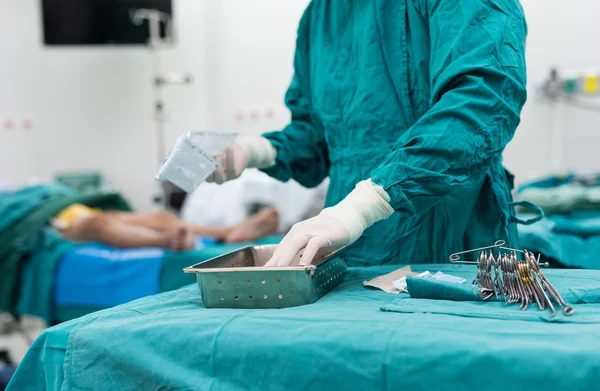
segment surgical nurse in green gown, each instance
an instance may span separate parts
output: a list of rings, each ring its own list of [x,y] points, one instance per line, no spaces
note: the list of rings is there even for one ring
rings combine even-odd
[[[428,263],[445,262],[450,254],[459,250],[488,245],[499,239],[518,246],[511,196],[512,179],[502,165],[502,151],[514,135],[526,97],[525,39],[527,28],[519,0],[312,0],[299,23],[294,64],[296,72],[284,99],[291,112],[291,122],[283,130],[265,134],[261,137],[241,137],[220,157],[221,165],[211,180],[218,183],[238,177],[245,168],[258,168],[283,182],[291,178],[308,187],[316,186],[329,175],[330,186],[325,209],[318,216],[296,224],[281,242],[268,265],[287,266],[296,254],[304,248],[303,263],[309,263],[318,249],[334,250],[344,247],[350,265],[375,265],[389,263]]]

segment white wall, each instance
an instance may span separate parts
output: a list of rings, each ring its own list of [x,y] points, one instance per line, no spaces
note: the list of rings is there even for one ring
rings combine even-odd
[[[157,166],[156,142],[153,119],[153,100],[150,56],[144,48],[105,47],[101,48],[43,48],[38,0],[0,0],[0,118],[0,179],[18,186],[33,176],[49,180],[57,170],[101,169],[109,180],[120,186],[128,198],[140,209],[151,209],[151,197],[158,188],[153,179]],[[179,22],[179,41],[176,49],[168,51],[164,56],[164,69],[170,71],[189,71],[196,77],[193,87],[174,87],[166,91],[165,99],[168,117],[167,131],[170,142],[179,134],[190,129],[205,128],[210,126],[207,108],[204,15],[204,2],[183,0],[177,2],[175,11]],[[19,126],[11,130],[3,129],[4,119],[15,121]],[[34,127],[28,131],[19,127],[24,119],[30,119]]]
[[[282,128],[289,120],[289,113],[282,102],[293,73],[293,59],[298,22],[309,0],[254,0],[250,1],[228,0],[209,2],[210,26],[211,35],[208,44],[208,49],[211,60],[211,76],[213,80],[210,104],[216,127],[224,131],[238,131],[250,134],[258,134],[268,131]],[[274,116],[270,119],[266,114],[270,109]],[[236,114],[240,114],[244,117],[236,120]],[[259,118],[251,118],[254,111]]]
[[[589,68],[597,68],[600,72],[600,51],[596,46],[596,38],[600,33],[600,28],[596,16],[600,11],[600,3],[596,0],[521,0],[526,16],[529,28],[527,44],[528,87],[529,99],[522,113],[522,121],[514,139],[505,152],[505,163],[517,176],[518,181],[555,172],[552,162],[551,135],[554,126],[558,123],[563,144],[560,150],[562,155],[560,170],[574,170],[578,172],[600,172],[600,155],[597,150],[600,143],[600,114],[569,107],[561,104],[553,105],[540,99],[535,89],[543,78],[547,77],[551,66],[556,66],[560,70],[573,70],[584,71]],[[590,103],[600,106],[600,99],[589,99]]]
[[[157,188],[153,178],[157,164],[156,143],[152,118],[153,102],[149,54],[144,48],[44,48],[41,43],[39,0],[0,0],[0,181],[8,180],[17,185],[32,177],[51,178],[56,170],[101,169],[112,182],[120,186],[138,209],[151,209],[151,196]],[[206,129],[256,134],[284,126],[289,116],[283,105],[283,96],[292,75],[292,59],[298,19],[309,0],[213,0],[174,0],[179,45],[163,55],[165,70],[191,72],[196,80],[192,86],[168,88],[165,99],[169,119],[167,125],[167,145],[171,145],[177,136],[184,131]],[[583,43],[587,40],[592,41],[600,32],[595,16],[600,9],[598,0],[522,0],[529,23],[529,34],[527,51],[530,98],[523,113],[522,124],[505,154],[507,166],[517,174],[518,181],[552,172],[549,137],[556,110],[537,99],[533,87],[546,76],[551,65],[572,69],[600,67],[600,51]],[[595,150],[600,138],[597,125],[600,115],[564,107],[561,115],[564,140],[564,167],[585,171],[596,170],[600,164]],[[11,119],[19,125],[25,118],[33,121],[33,130],[3,128],[4,119]],[[265,116],[270,109],[273,118]]]

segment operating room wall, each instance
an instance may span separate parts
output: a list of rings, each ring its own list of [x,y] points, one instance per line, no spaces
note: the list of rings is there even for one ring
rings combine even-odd
[[[153,179],[159,161],[153,118],[154,98],[152,86],[151,59],[147,49],[140,47],[43,47],[39,7],[41,0],[0,0],[0,128],[0,180],[18,186],[37,178],[43,180],[51,179],[56,171],[101,170],[108,180],[120,187],[125,195],[138,209],[147,210],[153,207],[151,200],[158,187]],[[192,86],[172,86],[165,90],[167,144],[172,144],[177,135],[187,130],[211,128],[207,105],[206,74],[204,1],[178,0],[175,4],[178,39],[176,48],[166,50],[162,57],[164,71],[189,71],[195,79]],[[31,129],[25,129],[23,121],[31,121]],[[7,120],[12,125],[7,130]]]
[[[506,164],[517,176],[518,182],[553,173],[562,173],[570,170],[582,173],[597,172],[600,168],[600,156],[597,151],[600,144],[600,112],[585,111],[558,103],[554,104],[543,99],[538,89],[542,81],[549,76],[550,68],[554,66],[561,72],[570,70],[583,71],[590,69],[600,70],[600,51],[595,47],[594,38],[600,34],[600,26],[596,17],[600,11],[600,3],[596,0],[577,0],[573,1],[555,0],[521,0],[527,19],[529,30],[527,42],[528,90],[528,100],[522,113],[522,120],[513,141],[508,147],[504,155]],[[552,149],[552,134],[556,130],[560,136],[555,144],[560,148]],[[585,101],[600,108],[600,98],[590,98]]]
[[[293,74],[293,60],[298,21],[310,0],[254,0],[250,1],[220,0],[208,3],[210,17],[209,21],[211,34],[207,48],[211,62],[211,73],[212,85],[210,105],[216,128],[226,131],[236,131],[246,134],[259,134],[268,131],[282,128],[289,120],[290,115],[283,102],[283,98]]]

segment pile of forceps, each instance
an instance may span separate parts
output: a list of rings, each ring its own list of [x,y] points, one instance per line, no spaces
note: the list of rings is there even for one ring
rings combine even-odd
[[[548,267],[548,263],[540,264],[538,255],[537,260],[534,254],[526,250],[520,250],[504,247],[506,241],[498,240],[494,245],[460,252],[450,255],[449,259],[451,263],[477,264],[477,275],[473,285],[479,286],[478,293],[483,300],[501,296],[505,303],[520,303],[519,310],[526,310],[534,301],[542,311],[549,307],[553,317],[556,314],[551,298],[559,305],[563,307],[563,311],[566,316],[572,315],[576,311],[566,303],[541,270],[540,266]],[[467,261],[461,258],[461,255],[473,252],[479,252],[477,261]],[[522,253],[523,260],[518,260],[517,253]],[[494,256],[493,250],[499,250]]]

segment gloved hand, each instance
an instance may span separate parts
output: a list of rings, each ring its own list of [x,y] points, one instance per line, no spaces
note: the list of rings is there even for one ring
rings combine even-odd
[[[219,163],[219,167],[208,177],[206,181],[221,184],[229,180],[238,178],[246,168],[268,168],[274,164],[276,156],[276,150],[266,138],[258,136],[243,136],[237,138],[231,145],[227,147],[225,153],[220,156],[216,156],[215,160]]]
[[[325,249],[329,252],[336,251],[356,241],[366,229],[378,221],[388,218],[394,211],[389,204],[390,197],[380,186],[373,184],[370,179],[358,183],[355,189],[343,200],[333,207],[324,209],[319,215],[294,225],[276,249],[272,257],[264,266],[288,266],[299,252],[304,249],[300,264],[305,265],[310,264],[320,249]]]

